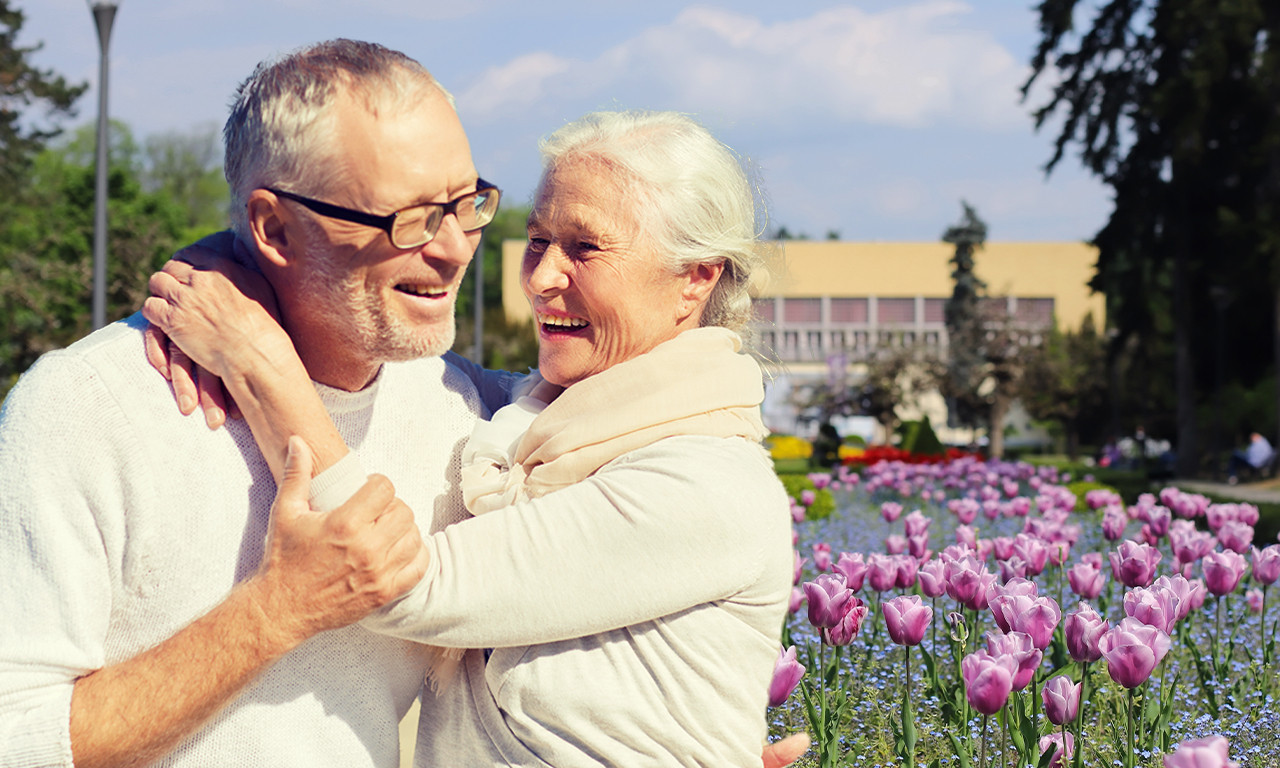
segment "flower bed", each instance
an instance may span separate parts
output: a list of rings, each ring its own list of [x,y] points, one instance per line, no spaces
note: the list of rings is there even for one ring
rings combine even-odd
[[[773,723],[776,734],[810,730],[816,746],[799,765],[914,766],[1050,765],[1101,766],[1228,766],[1228,758],[1248,768],[1280,766],[1280,677],[1276,660],[1277,606],[1267,606],[1267,591],[1280,575],[1280,545],[1251,541],[1258,511],[1248,505],[1210,504],[1207,499],[1171,488],[1128,507],[1108,489],[1090,489],[1080,505],[1055,469],[966,458],[933,465],[882,460],[861,472],[811,477],[835,498],[837,511],[823,520],[805,520],[805,499],[796,499],[797,583],[783,644],[796,647],[794,662],[782,657]],[[794,693],[782,690],[797,674],[797,664],[806,668]]]

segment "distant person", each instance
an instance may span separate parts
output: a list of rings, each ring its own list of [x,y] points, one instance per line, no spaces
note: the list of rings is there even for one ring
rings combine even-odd
[[[1250,436],[1250,444],[1243,450],[1235,450],[1230,457],[1228,467],[1228,482],[1233,485],[1237,483],[1239,471],[1247,467],[1251,468],[1256,471],[1262,471],[1270,464],[1275,454],[1273,447],[1267,439],[1258,432],[1253,432]]]

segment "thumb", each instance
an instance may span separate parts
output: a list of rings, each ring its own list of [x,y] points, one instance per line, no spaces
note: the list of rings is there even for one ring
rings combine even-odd
[[[296,516],[309,510],[310,485],[314,461],[314,457],[307,443],[297,435],[289,437],[283,473],[277,493],[275,505],[277,514],[286,514],[290,516]]]

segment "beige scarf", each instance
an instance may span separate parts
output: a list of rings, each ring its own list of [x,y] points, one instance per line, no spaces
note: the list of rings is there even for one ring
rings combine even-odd
[[[463,455],[462,488],[468,510],[477,515],[560,489],[583,480],[613,459],[668,437],[683,435],[744,438],[760,442],[767,434],[759,413],[763,395],[762,371],[756,361],[741,351],[740,337],[725,328],[709,327],[686,331],[646,353],[576,383],[546,404],[537,398],[554,395],[555,389],[535,374],[522,385],[513,404],[499,410],[492,421],[479,424]],[[465,649],[432,648],[428,653],[427,682],[438,692],[450,683]]]

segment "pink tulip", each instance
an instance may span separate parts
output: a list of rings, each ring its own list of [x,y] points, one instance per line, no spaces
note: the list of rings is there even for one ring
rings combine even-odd
[[[1107,662],[1108,672],[1114,681],[1130,690],[1146,681],[1171,647],[1171,638],[1159,629],[1145,625],[1133,618],[1129,617],[1124,619],[1101,638],[1099,646],[1103,657]]]
[[[920,597],[916,595],[905,595],[883,602],[881,606],[890,639],[896,644],[908,646],[918,645],[922,640],[927,629],[932,622],[933,614],[932,608],[923,604]]]
[[[1198,586],[1181,575],[1177,574],[1173,576],[1161,576],[1154,581],[1150,589],[1166,593],[1176,602],[1176,620],[1180,621],[1186,617],[1194,607],[1193,602],[1193,593]],[[1203,593],[1203,585],[1198,588]],[[1202,596],[1199,604],[1203,603]]]
[[[846,553],[840,554],[834,566],[835,571],[845,576],[847,585],[851,590],[856,591],[860,590],[863,584],[867,568],[862,553]]]
[[[967,525],[973,522],[980,510],[980,505],[976,500],[968,498],[963,498],[959,499],[954,499],[948,503],[948,509],[954,513],[961,524]]]
[[[896,502],[889,501],[882,504],[880,509],[882,518],[889,523],[896,521],[901,515],[903,511],[902,505]]]
[[[932,520],[925,516],[918,510],[914,510],[904,518],[905,534],[909,536],[926,534]]]
[[[1011,537],[996,537],[991,539],[993,554],[997,560],[1006,560],[1013,556],[1013,547],[1014,539]]]
[[[1042,698],[1045,708],[1045,713],[1050,722],[1057,725],[1061,725],[1075,719],[1077,715],[1082,689],[1082,684],[1073,682],[1071,678],[1066,675],[1059,675],[1052,678],[1047,682],[1042,690]]]
[[[947,567],[947,593],[951,598],[973,610],[980,610],[987,606],[986,591],[995,580],[994,575],[989,573],[984,566],[971,556],[958,560],[952,560]]]
[[[807,489],[801,491],[800,501],[803,506],[807,507],[811,507],[816,500],[816,493],[812,490]]]
[[[1050,734],[1042,737],[1039,741],[1039,748],[1042,754],[1052,750],[1053,754],[1050,763],[1050,768],[1067,768],[1069,761],[1074,755],[1074,735],[1069,731],[1064,733],[1060,732]]]
[[[1264,597],[1262,591],[1256,588],[1251,588],[1246,591],[1246,600],[1249,610],[1253,613],[1262,613]]]
[[[1013,580],[1026,578],[1028,571],[1027,564],[1016,555],[1006,560],[1001,560],[997,562],[997,566],[1000,580],[1006,582]]]
[[[1153,587],[1149,589],[1139,587],[1125,593],[1123,603],[1125,614],[1145,624],[1159,629],[1167,634],[1171,634],[1177,621],[1180,601],[1177,596],[1167,591]]]
[[[819,628],[834,627],[850,611],[855,598],[842,574],[821,574],[814,582],[804,582],[803,587],[808,603],[808,616],[810,623]]]
[[[919,562],[915,558],[908,554],[900,554],[893,557],[896,563],[896,574],[894,586],[900,589],[909,589],[915,585],[919,566]]]
[[[1075,594],[1084,599],[1096,599],[1100,594],[1104,584],[1104,578],[1101,570],[1088,563],[1081,562],[1069,569],[1067,575],[1070,587]]]
[[[1224,523],[1218,531],[1217,536],[1224,548],[1243,554],[1250,549],[1255,531],[1252,526],[1237,520],[1231,520]]]
[[[893,588],[896,581],[898,568],[895,559],[891,555],[876,553],[871,553],[866,556],[867,566],[867,582],[874,591],[883,592]]]
[[[1014,540],[1014,554],[1024,560],[1027,564],[1027,571],[1034,576],[1044,571],[1049,555],[1048,549],[1044,541],[1036,537],[1023,533],[1018,533]]]
[[[972,526],[966,525],[958,525],[955,530],[955,537],[957,542],[968,546],[976,550],[977,548],[977,531]]]
[[[821,628],[820,632],[823,643],[832,646],[844,646],[849,644],[857,635],[868,613],[868,608],[862,600],[854,596],[849,609],[836,625]]]
[[[1280,545],[1274,544],[1261,549],[1253,547],[1252,570],[1253,579],[1260,584],[1268,585],[1276,582],[1280,577]]]
[[[906,551],[908,543],[906,537],[896,534],[892,534],[885,537],[885,548],[887,553],[896,555]]]
[[[803,565],[807,562],[807,558],[803,558],[798,551],[795,551],[793,585],[799,584],[801,580]]]
[[[919,586],[925,597],[936,598],[946,593],[946,568],[941,559],[936,558],[926,562],[920,566],[918,573]]]
[[[1012,690],[1012,682],[1017,662],[1008,656],[994,656],[983,650],[979,650],[964,657],[961,662],[961,671],[965,686],[966,696],[971,706],[984,715],[991,715],[996,713],[1005,705]]]
[[[1099,552],[1090,552],[1082,555],[1080,559],[1081,563],[1089,565],[1097,569],[1101,570],[1106,562],[1103,554]]]
[[[1148,586],[1152,583],[1157,568],[1162,556],[1160,552],[1147,544],[1126,540],[1120,544],[1117,550],[1110,553],[1110,557],[1113,574],[1117,580],[1129,587]]]
[[[1092,662],[1101,659],[1100,640],[1109,630],[1109,624],[1087,603],[1080,603],[1077,611],[1067,614],[1064,620],[1064,634],[1068,651],[1074,660],[1082,662]]]
[[[796,659],[797,648],[793,645],[784,650],[780,649],[773,674],[768,693],[768,706],[777,707],[786,701],[798,685],[806,670]]]
[[[907,549],[908,553],[920,560],[927,560],[931,553],[928,548],[928,533],[923,534],[907,536]]]
[[[788,611],[792,614],[799,610],[805,599],[804,591],[799,587],[792,587],[788,605]]]
[[[1043,659],[1043,652],[1036,648],[1031,637],[1023,632],[1014,631],[1004,634],[993,632],[987,633],[987,651],[993,655],[1009,657],[1018,665],[1012,681],[1012,689],[1021,691],[1031,682]]]
[[[1243,577],[1246,566],[1245,558],[1235,551],[1225,550],[1226,551],[1210,553],[1203,559],[1202,564],[1205,585],[1209,592],[1217,596],[1221,596],[1234,592]]]
[[[1128,522],[1128,517],[1123,508],[1117,505],[1104,508],[1102,527],[1104,538],[1111,541],[1120,539],[1123,535]]]
[[[1174,752],[1163,757],[1164,768],[1239,768],[1239,763],[1229,760],[1229,745],[1227,739],[1219,734],[1205,738],[1183,741],[1176,746]]]
[[[1154,507],[1149,512],[1147,519],[1148,524],[1152,533],[1158,538],[1164,537],[1169,532],[1171,521],[1171,513],[1169,509],[1165,507]]]

